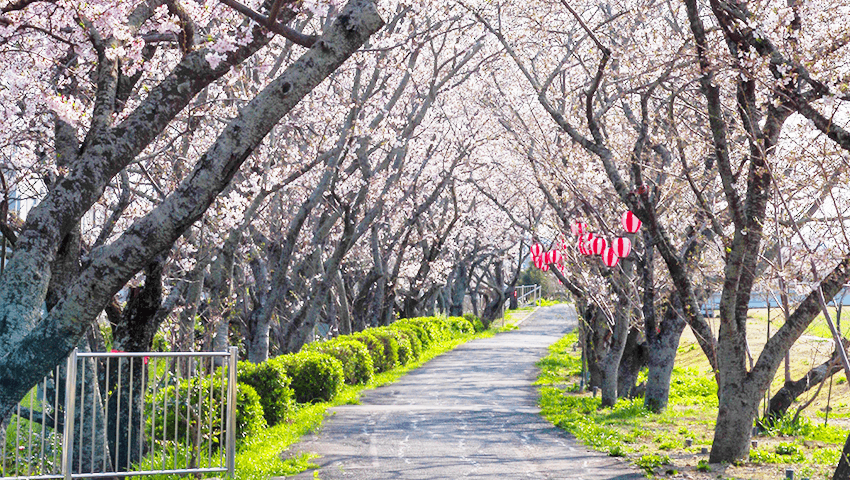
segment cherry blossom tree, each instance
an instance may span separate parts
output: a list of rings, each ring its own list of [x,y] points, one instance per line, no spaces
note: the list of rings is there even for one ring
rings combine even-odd
[[[0,280],[0,348],[4,353],[0,365],[0,418],[7,419],[14,405],[37,380],[71,350],[112,296],[156,255],[168,249],[202,215],[268,133],[293,106],[364,43],[383,23],[373,2],[355,1],[346,6],[317,38],[310,40],[311,47],[245,104],[211,143],[176,189],[150,211],[136,220],[116,239],[91,252],[86,266],[54,307],[41,316],[59,246],[101,196],[111,180],[151,146],[172,121],[204,89],[263,48],[274,38],[262,24],[220,5],[189,11],[174,3],[157,8],[152,4],[88,4],[85,9],[62,2],[50,3],[20,2],[4,7],[4,39],[28,46],[24,49],[9,49],[7,59],[30,63],[33,77],[15,95],[33,99],[21,113],[6,109],[8,116],[21,115],[51,123],[57,170],[45,196],[29,214],[16,239],[15,251]],[[170,24],[178,26],[176,36],[180,48],[144,77],[144,34]],[[273,30],[280,30],[298,14],[287,7],[278,18],[279,2],[261,21]],[[209,30],[210,46],[195,45],[195,28],[199,23]],[[87,93],[64,97],[53,89],[67,85]],[[52,59],[71,70],[59,72],[59,82],[54,81],[54,63],[35,59]],[[76,86],[85,75],[92,79],[91,84]],[[69,49],[75,59],[60,62]],[[43,127],[45,138],[52,132]],[[14,53],[27,52],[21,59]]]
[[[807,117],[821,133],[841,144],[842,131],[810,104],[826,93],[797,63],[787,62],[752,22],[752,15],[741,7],[711,1],[710,5],[720,28],[706,33],[698,4],[637,6],[617,12],[597,5],[551,2],[547,13],[523,11],[523,6],[507,2],[479,15],[509,52],[544,109],[577,149],[598,160],[622,203],[641,218],[677,290],[684,314],[717,372],[721,404],[711,461],[732,461],[746,455],[750,430],[739,426],[752,423],[759,400],[787,350],[819,311],[817,296],[832,297],[846,278],[845,261],[828,263],[829,275],[814,275],[818,286],[789,316],[787,323],[770,340],[758,359],[747,368],[746,312],[758,269],[763,229],[769,222],[766,205],[774,194],[785,215],[795,219],[800,211],[784,207],[787,193],[773,184],[778,159],[799,158],[782,132],[793,110]],[[715,336],[700,314],[698,292],[688,266],[688,248],[675,247],[672,225],[684,220],[693,226],[677,230],[706,235],[698,240],[714,247],[723,266],[716,270],[723,280],[719,337]],[[661,178],[647,175],[648,169],[664,170],[678,161],[685,189],[675,185],[671,191],[684,194],[686,209],[670,209],[665,206],[673,197],[663,195]],[[523,37],[507,27],[508,19],[523,18],[552,36]],[[791,7],[782,21],[767,9],[764,17],[781,32],[794,17]],[[812,88],[804,95],[793,88],[792,77]],[[702,173],[689,164],[689,158],[705,158]],[[683,52],[695,51],[700,62],[695,66]],[[682,110],[701,112],[691,123]],[[812,231],[796,233],[804,245]],[[792,33],[789,50],[800,49]],[[700,91],[692,88],[694,78],[699,79]],[[560,26],[547,27],[550,18]],[[770,61],[752,61],[760,55]],[[563,21],[574,27],[565,31]],[[685,128],[692,130],[685,140]]]

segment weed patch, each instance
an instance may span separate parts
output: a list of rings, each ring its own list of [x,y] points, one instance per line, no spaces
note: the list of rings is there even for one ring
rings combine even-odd
[[[650,454],[648,455],[643,455],[635,461],[635,464],[641,468],[649,474],[654,474],[656,469],[664,465],[670,465],[670,458],[665,455]]]

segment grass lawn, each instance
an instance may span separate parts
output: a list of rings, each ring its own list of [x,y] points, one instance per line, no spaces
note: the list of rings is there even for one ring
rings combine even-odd
[[[572,350],[577,338],[574,332],[551,347],[551,355],[539,363],[542,414],[557,426],[569,431],[586,445],[614,456],[625,457],[656,478],[687,478],[700,479],[735,478],[755,480],[785,478],[785,469],[793,469],[797,478],[830,479],[850,427],[850,391],[843,374],[834,375],[831,395],[828,381],[808,408],[801,412],[799,421],[795,424],[787,422],[769,435],[756,437],[757,446],[752,448],[749,461],[736,465],[709,465],[703,449],[710,449],[717,412],[716,384],[704,356],[690,330],[686,331],[681,340],[671,385],[670,407],[663,413],[656,415],[643,409],[643,399],[621,400],[613,408],[599,409],[599,399],[585,392],[579,394],[580,352]],[[793,379],[799,378],[810,368],[823,362],[832,353],[832,343],[824,337],[829,331],[824,320],[819,318],[791,351],[790,374]],[[751,352],[756,359],[764,344],[768,326],[766,309],[751,311],[748,331]],[[771,389],[774,393],[784,382],[784,368],[780,368]],[[778,309],[771,309],[771,334],[779,327]],[[815,391],[811,391],[800,399],[806,402]],[[788,410],[793,415],[801,401]],[[829,418],[825,419],[827,401],[830,407]]]

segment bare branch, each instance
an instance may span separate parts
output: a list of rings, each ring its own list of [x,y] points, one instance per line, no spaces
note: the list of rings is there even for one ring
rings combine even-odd
[[[287,26],[261,14],[235,0],[220,0],[221,2],[248,17],[272,31],[297,44],[306,48],[311,48],[319,38],[316,36],[306,35]],[[275,12],[275,17],[277,16],[277,12]],[[276,0],[275,4],[279,3]]]

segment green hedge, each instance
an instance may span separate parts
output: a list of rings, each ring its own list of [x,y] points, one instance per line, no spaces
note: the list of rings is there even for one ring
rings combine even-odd
[[[442,318],[438,317],[419,317],[415,318],[406,319],[403,321],[417,325],[424,329],[428,337],[428,345],[448,340],[452,338],[452,332],[449,323]]]
[[[407,334],[397,329],[394,329],[390,327],[379,327],[377,330],[393,338],[398,346],[397,353],[398,351],[398,363],[401,365],[405,365],[413,361],[414,361],[414,355],[413,348]]]
[[[154,440],[175,440],[175,428],[177,441],[192,444],[196,441],[199,427],[201,440],[204,447],[211,441],[213,448],[220,448],[219,440],[225,437],[226,422],[217,421],[222,411],[222,397],[226,395],[226,379],[217,373],[212,376],[197,377],[186,379],[158,391],[153,402],[146,402],[147,433],[153,431]],[[260,398],[255,389],[248,385],[237,382],[236,429],[237,442],[258,434],[267,427]],[[210,417],[215,420],[210,424]]]
[[[341,362],[343,369],[345,383],[351,385],[366,384],[371,380],[374,374],[374,362],[366,345],[360,341],[348,336],[342,336],[326,341],[314,342],[306,346],[307,351],[317,351],[331,355]]]
[[[473,326],[476,333],[486,330],[486,328],[483,323],[478,317],[471,313],[467,313],[462,316],[470,322]]]
[[[363,331],[373,336],[383,345],[382,368],[380,371],[388,371],[399,365],[399,346],[398,342],[393,335],[380,328],[376,328],[372,327]]]
[[[476,330],[473,323],[464,317],[448,317],[446,320],[450,325],[455,337],[468,334],[472,334],[476,332]]]
[[[410,319],[401,319],[391,324],[391,327],[397,328],[400,327],[411,329],[413,331],[415,331],[418,338],[423,349],[427,349],[431,343],[430,337],[424,328],[420,325]]]
[[[367,348],[373,363],[374,373],[380,373],[392,369],[394,365],[385,353],[385,344],[374,335],[368,331],[363,331],[350,335],[351,338],[364,344]]]
[[[329,401],[341,391],[344,381],[343,367],[340,361],[330,355],[318,352],[305,351],[293,354],[282,355],[269,360],[269,362],[277,363],[292,380],[290,385],[294,391],[296,402],[303,403]]]
[[[397,331],[406,336],[407,339],[410,345],[410,361],[416,361],[422,356],[423,346],[419,334],[420,331],[424,333],[422,329],[416,325],[396,322],[389,326],[390,329]]]
[[[265,419],[269,426],[273,426],[283,421],[291,411],[294,403],[294,392],[291,386],[291,378],[286,375],[286,371],[276,362],[263,362],[259,364],[255,364],[244,361],[238,363],[237,371],[238,381],[254,388],[260,397]]]

